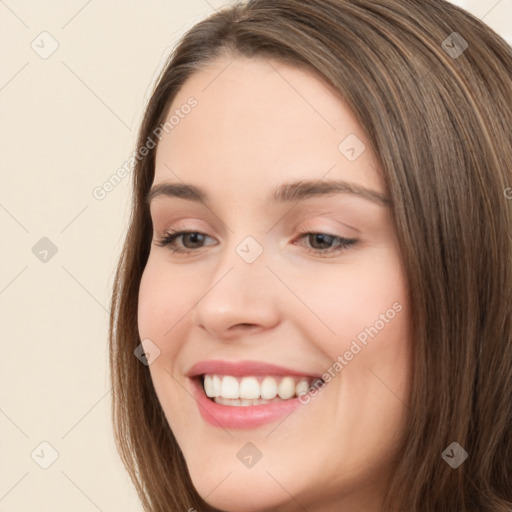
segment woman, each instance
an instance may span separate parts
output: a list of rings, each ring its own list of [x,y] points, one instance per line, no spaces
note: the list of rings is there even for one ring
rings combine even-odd
[[[181,40],[160,76],[145,113],[139,135],[132,216],[113,290],[110,341],[114,421],[119,450],[146,510],[307,511],[507,511],[511,509],[512,330],[510,309],[512,288],[512,214],[510,198],[512,151],[512,50],[496,33],[471,15],[444,1],[352,0],[254,0],[223,9],[193,27]]]

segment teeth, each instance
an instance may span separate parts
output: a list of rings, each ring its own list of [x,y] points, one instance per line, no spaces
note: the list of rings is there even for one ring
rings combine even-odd
[[[296,392],[297,396],[301,394],[302,393],[303,394],[308,392],[309,386],[308,382],[305,380],[301,380],[296,386]]]
[[[214,398],[217,403],[222,403],[223,398],[229,401],[229,405],[238,405],[242,406],[255,405],[258,403],[267,403],[270,401],[286,400],[307,392],[313,379],[309,378],[288,376],[282,377],[277,377],[270,376],[260,377],[250,376],[241,378],[227,375],[223,376],[206,374],[204,377],[203,384],[206,395],[210,398]]]
[[[213,377],[210,375],[205,375],[203,385],[206,395],[211,398],[212,397],[216,396],[213,385]]]
[[[265,377],[262,382],[261,387],[261,398],[267,400],[275,398],[277,394],[277,386],[276,379],[272,377]]]
[[[221,380],[219,376],[215,375],[213,377],[213,392],[214,396],[220,396],[221,392]]]
[[[256,378],[252,377],[246,377],[241,380],[240,384],[239,393],[241,398],[248,399],[256,399],[260,398],[260,386]]]
[[[291,377],[284,377],[281,381],[278,387],[278,395],[284,400],[289,398],[295,395],[295,380]]]
[[[213,400],[217,403],[222,405],[237,406],[248,406],[264,404],[271,403],[277,401],[283,401],[278,397],[272,400],[256,399],[251,400],[243,399],[227,399],[220,397],[215,397]]]
[[[231,376],[224,376],[222,380],[221,389],[221,396],[225,398],[236,399],[240,398],[240,387],[238,382],[236,378]]]

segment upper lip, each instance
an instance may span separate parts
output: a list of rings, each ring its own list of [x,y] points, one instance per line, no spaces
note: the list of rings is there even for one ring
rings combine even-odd
[[[244,360],[240,361],[214,360],[206,360],[194,364],[188,371],[187,376],[191,378],[206,374],[229,375],[233,376],[266,375],[299,376],[321,378],[321,376],[313,373],[304,372],[265,362]]]

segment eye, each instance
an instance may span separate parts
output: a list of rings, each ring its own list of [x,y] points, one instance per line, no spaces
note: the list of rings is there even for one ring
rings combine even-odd
[[[184,231],[172,230],[164,234],[166,235],[155,244],[162,247],[167,246],[172,252],[181,253],[185,253],[194,251],[194,249],[201,248],[201,244],[197,248],[196,244],[200,244],[203,242],[205,237],[210,238],[206,234],[196,231]],[[180,239],[184,242],[185,248],[180,248],[175,245],[175,241],[181,237],[184,238]],[[186,245],[185,240],[189,240],[192,247]]]
[[[311,248],[307,248],[309,252],[319,255],[335,253],[340,253],[357,243],[357,239],[350,239],[335,235],[326,233],[304,232],[299,237],[299,239],[306,239],[311,244]]]
[[[332,253],[340,253],[357,243],[357,239],[349,239],[328,233],[302,232],[298,238],[300,240],[305,239],[310,243],[311,247],[307,248],[308,251],[317,255],[329,255]],[[194,252],[194,250],[202,248],[206,238],[212,238],[205,234],[197,231],[184,231],[172,230],[166,233],[164,237],[155,243],[162,247],[166,246],[174,253],[187,253]],[[180,239],[184,247],[180,247],[176,246],[176,241]]]

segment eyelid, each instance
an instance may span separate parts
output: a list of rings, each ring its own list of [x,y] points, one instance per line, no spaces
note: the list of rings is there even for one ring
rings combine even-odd
[[[189,208],[181,207],[172,207],[166,204],[162,200],[162,204],[158,204],[158,208],[150,209],[150,215],[153,226],[159,227],[159,231],[163,232],[172,229],[204,231],[207,229],[214,229],[222,233],[227,227],[223,220],[212,212],[206,211],[207,212],[196,213]],[[154,200],[151,205],[158,203],[159,202]]]
[[[347,237],[327,229],[317,229],[305,227],[297,233],[292,241],[293,245],[301,246],[300,241],[307,239],[308,236],[318,234],[328,236],[339,241],[333,248],[327,248],[325,250],[305,247],[306,252],[313,254],[315,257],[326,258],[335,258],[342,255],[348,250],[360,243],[360,239]],[[156,244],[161,247],[168,246],[172,253],[190,256],[196,254],[209,245],[215,246],[217,244],[206,244],[202,247],[189,249],[170,246],[177,240],[184,236],[192,234],[200,234],[205,238],[209,238],[215,241],[215,238],[197,229],[173,227],[167,230],[161,238]]]
[[[345,236],[339,229],[348,229],[357,233],[358,238],[361,234],[361,231],[354,227],[339,221],[332,219],[331,220],[339,226],[332,229],[326,226],[325,218],[317,221],[309,220],[309,219],[301,224],[298,225],[301,227],[296,230],[302,233],[306,231],[308,232],[328,234],[334,236],[344,238],[354,238],[351,236]],[[323,222],[323,224],[319,223]]]
[[[191,224],[190,220],[177,219],[171,223],[167,223],[160,231],[165,234],[170,231],[189,231],[200,232],[206,234],[211,230],[205,227],[205,223],[203,222],[199,223],[202,225],[197,225],[200,221],[195,219],[192,221],[196,224]]]
[[[332,229],[325,226],[325,219],[320,219],[317,221],[308,219],[302,223],[299,223],[293,230],[296,234],[313,233],[320,233],[342,238],[351,239],[355,237],[353,236],[345,235],[341,232],[339,227]],[[160,230],[164,235],[170,231],[188,231],[199,232],[211,238],[217,238],[210,234],[209,233],[210,229],[206,229],[200,226],[190,224],[188,220],[178,219],[175,224],[171,224]],[[358,237],[361,235],[361,231],[358,229],[342,222],[331,219],[334,222],[343,228],[356,232]],[[194,222],[201,222],[202,225],[206,224],[194,218]],[[319,225],[321,221],[324,225]]]

